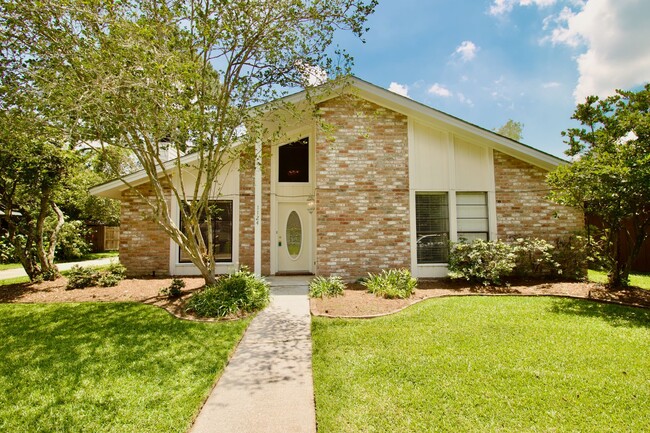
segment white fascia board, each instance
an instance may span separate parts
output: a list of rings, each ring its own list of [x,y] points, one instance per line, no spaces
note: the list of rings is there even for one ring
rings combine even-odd
[[[121,197],[121,193],[129,188],[128,184],[136,186],[146,183],[149,179],[147,174],[144,169],[138,171],[117,179],[96,186],[89,189],[89,193],[92,195],[109,198],[118,199]],[[180,164],[183,165],[190,164],[198,159],[198,153],[191,153],[180,158]],[[177,160],[165,161],[161,173],[170,171],[176,167]]]

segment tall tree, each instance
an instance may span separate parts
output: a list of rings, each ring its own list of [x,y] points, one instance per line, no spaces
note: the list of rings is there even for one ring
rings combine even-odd
[[[650,228],[650,84],[637,92],[617,90],[616,95],[603,99],[593,96],[588,97],[584,103],[577,106],[572,118],[581,122],[583,128],[573,128],[563,132],[569,146],[566,154],[573,158],[573,164],[559,167],[548,175],[548,181],[551,187],[551,198],[558,203],[577,207],[601,218],[605,226],[609,285],[613,287],[627,286],[631,267],[641,248]],[[624,245],[629,245],[629,249],[624,252]]]
[[[215,268],[211,229],[210,199],[220,192],[219,177],[235,159],[249,164],[257,157],[255,143],[279,135],[281,130],[270,130],[261,115],[275,108],[289,113],[296,108],[282,101],[263,106],[286,93],[283,89],[308,86],[327,73],[334,77],[347,73],[352,60],[346,52],[330,49],[336,31],[350,31],[360,37],[368,30],[364,26],[367,16],[373,12],[378,0],[39,0],[0,0],[3,29],[22,58],[33,60],[34,81],[59,109],[59,116],[68,126],[72,142],[87,140],[98,153],[117,146],[132,152],[149,179],[155,198],[141,196],[148,204],[156,220],[173,241],[180,246],[209,284],[215,281]],[[194,166],[198,182],[192,187],[183,184],[184,154],[197,154]],[[178,226],[167,205],[169,194],[178,202],[185,230]],[[200,232],[203,218],[207,219],[207,239]]]
[[[521,141],[523,138],[523,127],[524,127],[523,123],[519,122],[509,119],[504,125],[499,128],[493,130],[498,134],[510,138],[517,141]]]

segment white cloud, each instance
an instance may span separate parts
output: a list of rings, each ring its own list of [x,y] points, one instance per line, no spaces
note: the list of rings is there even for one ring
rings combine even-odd
[[[534,5],[541,8],[551,6],[555,4],[558,0],[494,0],[489,10],[489,14],[494,16],[503,15],[512,11],[515,6],[527,6]]]
[[[561,86],[562,85],[558,82],[547,82],[542,84],[542,88],[546,89],[557,88]]]
[[[393,92],[402,96],[409,97],[408,92],[408,87],[407,85],[403,85],[396,82],[391,82],[388,88],[389,91]]]
[[[450,90],[443,86],[438,83],[434,83],[428,90],[428,93],[433,95],[447,98],[452,96],[453,94]]]
[[[474,59],[478,50],[478,48],[473,42],[469,41],[463,41],[457,48],[455,51],[455,54],[458,54],[462,60],[466,62]]]
[[[457,93],[457,97],[459,101],[463,104],[465,104],[471,107],[474,107],[474,104],[472,100],[468,98],[462,93]]]
[[[557,16],[548,18],[544,23],[548,27],[555,26],[547,40],[555,44],[562,44],[574,47],[586,46],[586,51],[577,57],[579,77],[574,93],[576,103],[584,102],[585,96],[596,95],[603,97],[613,94],[616,88],[628,89],[646,83],[650,78],[650,46],[646,43],[650,38],[650,28],[647,24],[647,18],[650,14],[650,3],[646,0],[589,0],[573,10],[566,8]]]

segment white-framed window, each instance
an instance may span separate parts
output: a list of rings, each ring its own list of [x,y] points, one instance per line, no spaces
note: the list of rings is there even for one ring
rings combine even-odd
[[[476,239],[489,240],[488,196],[486,192],[458,192],[456,195],[456,210],[457,232],[457,237],[459,241],[464,240],[470,242]]]
[[[447,192],[416,192],[415,198],[416,208],[416,230],[417,252],[417,264],[425,264],[446,263],[448,259],[449,229],[449,204]]]
[[[229,263],[233,261],[233,200],[209,200],[208,210],[211,212],[212,220],[212,224],[213,247],[215,262],[222,263]],[[201,219],[201,230],[203,237],[207,244],[208,225],[204,214]],[[179,245],[179,263],[189,263],[190,259]],[[181,212],[180,222],[181,230],[185,230]]]

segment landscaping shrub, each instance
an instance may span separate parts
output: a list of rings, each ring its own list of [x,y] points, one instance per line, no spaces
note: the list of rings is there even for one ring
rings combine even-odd
[[[589,263],[599,263],[599,258],[595,255],[590,257],[589,250],[589,244],[585,237],[577,235],[573,235],[568,238],[556,241],[555,249],[553,253],[554,260],[560,264],[561,276],[571,279],[580,280],[587,278],[587,270]]]
[[[480,283],[484,285],[501,285],[503,277],[510,275],[516,264],[516,255],[514,251],[514,247],[500,241],[486,241],[477,239],[470,243],[462,242],[452,244],[450,249],[448,269],[450,278],[465,278],[466,280]]]
[[[319,276],[310,282],[309,289],[309,296],[313,298],[332,297],[340,296],[344,294],[345,284],[341,278],[337,276],[333,276],[326,278]]]
[[[270,293],[269,283],[262,278],[258,277],[246,270],[242,270],[219,279],[215,285],[206,287],[202,290],[193,294],[188,301],[186,311],[191,312],[201,317],[224,317],[244,313],[259,311],[268,305]]]
[[[165,296],[171,299],[177,298],[182,295],[182,290],[185,286],[185,282],[179,278],[173,278],[170,286],[162,288],[160,291],[160,296]]]
[[[115,286],[126,277],[126,268],[122,265],[118,263],[112,263],[104,270],[98,270],[88,267],[82,267],[78,265],[74,265],[68,272],[68,283],[65,290],[80,289],[97,285],[101,287],[110,287]]]
[[[516,256],[516,264],[513,273],[518,276],[552,276],[561,274],[562,270],[560,265],[555,259],[555,246],[547,241],[542,239],[534,238],[518,238],[512,243],[513,251]]]
[[[405,299],[411,296],[417,284],[417,279],[412,277],[410,273],[407,269],[392,269],[388,271],[384,270],[378,275],[369,273],[368,277],[361,284],[365,286],[369,292],[387,299]]]
[[[587,246],[583,238],[575,235],[565,240],[558,240],[554,245],[542,239],[528,239],[520,238],[511,243],[506,243],[499,241],[490,241],[476,240],[471,243],[461,242],[452,244],[449,257],[449,275],[453,278],[461,278],[486,285],[499,285],[503,283],[503,277],[514,275],[521,277],[560,277],[574,279],[584,278],[586,270]]]
[[[80,289],[88,287],[95,285],[96,281],[98,277],[97,272],[90,268],[77,265],[74,265],[69,271],[67,276],[68,278],[68,282],[65,290]]]

